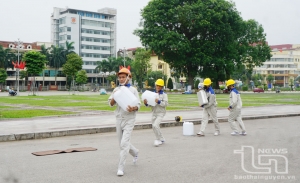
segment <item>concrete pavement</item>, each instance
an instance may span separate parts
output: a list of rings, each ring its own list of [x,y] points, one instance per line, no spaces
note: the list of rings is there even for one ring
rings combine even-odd
[[[134,166],[132,162],[132,157],[128,154],[125,169],[125,175],[121,177],[116,176],[119,150],[117,137],[115,133],[107,133],[79,136],[52,138],[41,140],[31,140],[0,143],[0,182],[7,183],[118,183],[170,183],[220,183],[259,183],[263,182],[282,183],[298,183],[300,178],[300,160],[299,156],[300,148],[300,117],[288,117],[245,121],[248,136],[230,136],[231,130],[228,123],[220,123],[221,136],[214,136],[214,124],[208,124],[205,137],[182,136],[182,127],[163,128],[162,131],[166,139],[166,144],[159,147],[153,147],[154,134],[151,129],[133,131],[131,142],[140,150],[138,163]],[[49,150],[62,150],[77,147],[93,147],[99,150],[89,152],[60,154],[48,156],[35,156],[30,153]],[[271,157],[264,157],[263,162],[271,161],[271,166],[258,164],[258,150],[275,150],[286,149],[282,154],[266,153]],[[263,171],[254,168],[251,163],[253,157],[255,166],[263,169],[270,168],[271,174],[258,174],[246,173],[241,166],[243,161],[245,170],[257,172]],[[241,150],[243,146],[252,146],[256,152],[252,157],[251,150],[245,150],[245,159],[241,159],[241,154],[235,154],[234,150]],[[288,174],[275,174],[276,166],[278,171],[285,171],[285,163],[288,163]],[[252,180],[251,176],[258,175],[263,176]],[[195,125],[195,133],[201,126]],[[277,157],[271,155],[282,155]]]
[[[37,95],[42,96],[60,95],[72,95],[73,93],[74,92],[64,91],[38,91],[40,92],[36,93]],[[75,95],[97,95],[101,94],[99,92],[95,92],[87,91],[83,92],[75,91]],[[30,92],[26,91],[27,92],[19,92],[19,96],[26,96],[30,95]],[[300,95],[300,91],[281,91],[281,93],[299,93]],[[4,96],[8,96],[8,92],[0,92],[0,97]],[[272,94],[277,94],[273,91],[265,91],[265,93]],[[251,91],[239,91],[242,93],[254,93]],[[167,93],[170,94],[176,94],[174,93]],[[180,92],[176,93],[178,94],[182,93]],[[110,92],[107,93],[110,94]]]
[[[65,136],[89,134],[108,132],[115,131],[115,118],[112,112],[100,115],[81,116],[36,118],[31,119],[5,120],[0,120],[0,142],[7,141],[36,139]],[[282,105],[278,106],[252,107],[247,107],[242,109],[243,120],[247,120],[277,117],[298,116],[300,115],[300,105]],[[182,125],[182,123],[176,123],[174,119],[177,116],[182,116],[183,121],[191,121],[195,124],[199,124],[202,118],[202,109],[200,108],[196,111],[168,111],[161,126],[163,127],[176,126]],[[151,122],[150,124],[151,112],[141,112],[137,114],[135,129],[144,129],[151,128]],[[218,117],[220,122],[227,122],[228,110],[222,109],[218,111]]]

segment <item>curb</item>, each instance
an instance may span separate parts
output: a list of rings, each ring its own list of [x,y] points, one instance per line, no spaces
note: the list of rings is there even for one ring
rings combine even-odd
[[[95,134],[100,133],[115,132],[116,130],[115,126],[103,126],[105,127],[93,128],[77,129],[47,132],[43,132],[29,133],[18,134],[0,135],[0,142],[18,141],[23,140],[32,140],[37,139],[52,138],[56,137],[73,136],[78,135]],[[247,116],[243,117],[243,120],[267,119],[270,118],[278,118],[287,117],[300,116],[300,113],[291,113],[289,114],[277,114],[273,115],[255,116]],[[181,122],[176,122],[169,120],[171,121],[166,121],[161,123],[161,128],[170,127],[181,126],[184,124]],[[151,129],[153,124],[149,123],[143,124],[136,124],[133,130]],[[184,121],[187,121],[192,122],[196,125],[197,124],[201,124],[201,120],[189,119],[188,119]],[[227,122],[229,118],[218,118],[219,122]],[[208,121],[211,122],[213,121]]]

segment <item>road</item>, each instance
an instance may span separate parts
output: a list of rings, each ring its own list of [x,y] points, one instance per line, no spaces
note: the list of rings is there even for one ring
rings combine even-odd
[[[132,165],[132,157],[128,156],[125,168],[125,175],[121,177],[116,176],[119,150],[115,133],[110,133],[64,137],[36,140],[17,141],[0,143],[0,182],[7,183],[15,182],[20,183],[107,183],[121,182],[140,183],[149,182],[154,183],[177,182],[181,183],[198,182],[212,183],[219,182],[225,183],[240,182],[299,182],[300,162],[299,154],[300,150],[300,117],[287,117],[285,118],[278,118],[244,121],[248,132],[248,136],[229,136],[231,131],[228,123],[221,123],[221,136],[213,136],[214,130],[213,124],[208,125],[205,137],[187,136],[182,136],[182,127],[175,127],[163,128],[162,131],[166,139],[166,144],[159,147],[153,147],[154,134],[151,129],[134,131],[132,135],[132,142],[140,151],[138,165]],[[259,167],[270,167],[273,176],[282,175],[274,173],[274,160],[271,166],[259,166],[257,160],[258,152],[281,152],[280,157],[275,158],[278,163],[278,171],[282,172],[286,170],[284,166],[286,162],[282,157],[286,157],[288,161],[288,174],[282,174],[287,178],[294,175],[297,180],[236,180],[237,176],[245,176],[257,175],[246,173],[241,167],[241,154],[234,154],[234,150],[240,150],[243,146],[253,146],[255,150],[254,159],[255,165]],[[96,147],[98,151],[60,154],[48,156],[35,156],[30,153],[48,150],[63,150],[75,147]],[[245,149],[245,170],[250,171],[264,171],[254,169],[251,165],[251,151]],[[267,159],[274,158],[273,153],[271,153],[263,162]],[[196,124],[195,133],[199,130],[200,126]]]

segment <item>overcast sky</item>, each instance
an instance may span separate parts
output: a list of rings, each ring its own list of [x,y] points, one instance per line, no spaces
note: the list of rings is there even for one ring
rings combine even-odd
[[[91,11],[95,11],[105,7],[109,7],[117,9],[117,49],[125,47],[129,48],[141,46],[140,39],[132,34],[133,30],[138,27],[140,19],[140,10],[150,1],[148,0],[67,0],[0,0],[0,41],[14,41],[19,38],[24,42],[33,42],[37,41],[44,42],[50,42],[50,17],[54,7],[59,7],[64,8],[66,7]],[[233,0],[236,4],[237,9],[245,20],[250,19],[254,19],[263,25],[267,36],[267,40],[270,45],[281,44],[295,44],[300,43],[300,23],[299,19],[300,11],[300,0]]]

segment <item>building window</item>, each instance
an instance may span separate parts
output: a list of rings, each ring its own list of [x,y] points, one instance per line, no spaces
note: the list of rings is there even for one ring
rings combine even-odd
[[[64,17],[59,19],[59,24],[65,24],[66,22],[66,18]]]
[[[67,31],[70,32],[71,32],[71,27],[67,27]]]
[[[82,21],[82,25],[94,26],[99,27],[109,27],[110,25],[110,23],[100,22],[101,21],[87,20],[83,19]]]
[[[65,27],[60,27],[59,30],[60,33],[65,32]]]
[[[92,69],[85,69],[86,73],[94,73],[94,70]]]
[[[71,40],[71,35],[67,35],[67,40]]]
[[[93,17],[93,14],[91,13],[86,13],[86,17]]]
[[[59,39],[60,41],[65,40],[65,35],[61,35],[63,36],[59,36]]]
[[[94,42],[100,42],[102,40],[97,38],[96,38],[95,37]]]
[[[84,16],[84,12],[77,12],[78,15],[83,16]]]
[[[96,50],[100,50],[101,47],[99,46],[94,46],[93,49]]]
[[[94,18],[100,18],[100,15],[98,14],[94,14]]]
[[[86,49],[92,49],[93,46],[87,45],[86,44]]]

